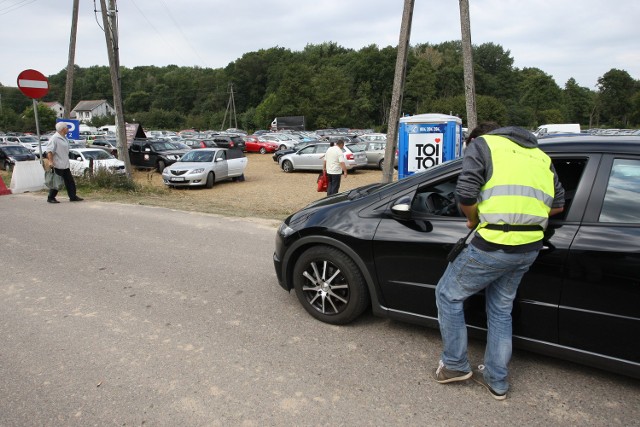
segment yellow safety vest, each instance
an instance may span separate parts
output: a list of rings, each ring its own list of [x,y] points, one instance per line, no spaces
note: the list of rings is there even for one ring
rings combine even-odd
[[[482,135],[490,149],[493,166],[493,172],[489,181],[482,186],[478,199],[478,211],[480,223],[477,231],[485,241],[503,245],[514,246],[536,242],[543,238],[543,229],[546,228],[555,192],[553,173],[550,168],[551,160],[540,148],[525,148],[503,136],[493,135]],[[493,230],[482,228],[488,224],[531,225],[540,225],[542,229],[534,231],[511,231]]]

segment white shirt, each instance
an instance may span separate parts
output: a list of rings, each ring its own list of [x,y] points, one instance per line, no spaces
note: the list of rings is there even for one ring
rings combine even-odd
[[[53,164],[54,168],[59,169],[70,169],[69,154],[69,146],[68,142],[65,137],[56,132],[50,139],[46,147],[46,152],[53,152]]]
[[[344,173],[339,163],[345,163],[344,155],[342,149],[336,145],[330,147],[325,154],[326,168],[328,174],[334,175]]]

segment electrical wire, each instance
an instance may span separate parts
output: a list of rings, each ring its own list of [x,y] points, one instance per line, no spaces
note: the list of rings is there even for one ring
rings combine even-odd
[[[209,67],[196,50],[191,44],[183,31],[181,27],[174,17],[174,15],[169,9],[165,1],[164,0],[160,0],[169,17],[172,21],[182,36],[189,47],[200,61],[202,65],[207,67]]]
[[[17,3],[9,5],[2,9],[0,9],[0,15],[5,15],[16,10],[35,2],[36,0],[19,0]]]

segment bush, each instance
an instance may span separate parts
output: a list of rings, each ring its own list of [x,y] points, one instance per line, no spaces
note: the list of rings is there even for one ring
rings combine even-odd
[[[138,184],[131,178],[124,174],[116,174],[104,169],[99,169],[92,174],[76,178],[76,182],[77,186],[86,190],[106,189],[123,192],[137,192],[141,190],[141,186]]]

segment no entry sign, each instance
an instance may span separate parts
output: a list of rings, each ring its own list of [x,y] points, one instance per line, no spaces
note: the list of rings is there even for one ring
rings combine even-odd
[[[40,72],[32,69],[28,69],[21,72],[18,77],[17,82],[18,87],[25,96],[35,99],[39,99],[45,96],[49,90],[49,86],[48,79]]]

